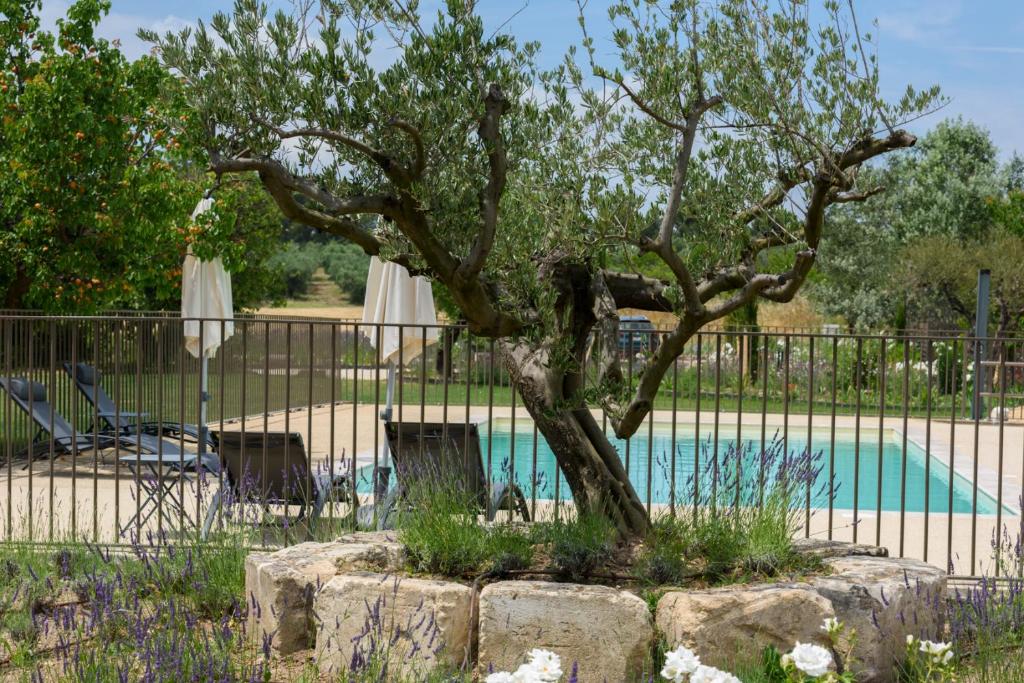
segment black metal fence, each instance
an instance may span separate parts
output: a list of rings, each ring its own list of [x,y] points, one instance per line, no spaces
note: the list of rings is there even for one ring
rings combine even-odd
[[[963,576],[991,570],[992,543],[1019,530],[1021,483],[1024,478],[1024,370],[1020,338],[979,340],[956,334],[852,335],[825,330],[715,330],[695,336],[662,383],[651,416],[630,440],[613,439],[634,484],[652,514],[667,514],[688,503],[701,466],[737,446],[761,450],[777,439],[787,451],[808,449],[820,458],[820,486],[807,496],[803,535],[885,544],[893,554],[927,559]],[[244,317],[212,324],[235,331],[208,362],[206,393],[201,390],[201,362],[185,351],[182,320],[174,315],[140,314],[77,318],[0,314],[0,540],[50,542],[72,539],[117,543],[127,534],[182,526],[188,518],[198,529],[223,480],[203,492],[192,456],[206,449],[190,432],[166,426],[198,423],[205,402],[206,423],[213,432],[299,433],[318,470],[347,476],[357,503],[370,503],[384,442],[380,414],[387,401],[388,368],[369,339],[381,329],[354,321]],[[411,326],[398,330],[402,348],[394,388],[394,421],[478,424],[484,471],[496,479],[517,481],[536,515],[557,515],[572,503],[550,450],[518,402],[494,342],[452,325],[432,329],[436,342],[427,343],[427,327]],[[618,348],[624,374],[630,381],[642,371],[645,356],[658,345],[660,331],[624,330]],[[345,526],[355,522],[352,494],[331,501],[323,516]],[[99,372],[93,395],[74,382],[74,367],[84,365]],[[15,379],[40,384],[46,392],[17,395]],[[178,458],[178,467],[164,468],[165,447]],[[146,467],[147,450],[159,457],[161,467]],[[148,443],[123,437],[144,434]],[[98,390],[109,400],[98,406]]]

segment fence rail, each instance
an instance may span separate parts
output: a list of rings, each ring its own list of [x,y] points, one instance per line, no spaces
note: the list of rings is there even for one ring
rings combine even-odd
[[[774,330],[711,330],[693,338],[662,383],[649,418],[631,440],[612,439],[635,486],[652,514],[666,514],[692,500],[685,496],[700,466],[737,447],[763,450],[777,438],[786,450],[820,452],[822,488],[807,498],[803,535],[885,544],[893,554],[929,560],[964,576],[991,570],[993,540],[1020,530],[1020,486],[1024,476],[1024,339],[978,339],[950,334],[886,335]],[[183,430],[160,432],[155,424],[197,424],[204,404],[207,424],[213,432],[299,433],[316,467],[355,481],[355,504],[371,503],[384,440],[380,414],[386,402],[388,369],[370,340],[386,330],[359,322],[247,316],[205,323],[235,332],[209,361],[206,393],[201,390],[201,362],[186,352],[180,316],[159,314],[63,317],[10,313],[0,319],[0,435],[0,540],[50,542],[71,538],[118,544],[126,535],[199,524],[224,481],[203,486],[185,459],[206,449]],[[403,344],[394,390],[395,422],[477,423],[485,471],[494,479],[513,479],[524,489],[531,509],[543,517],[571,508],[571,498],[550,450],[518,401],[495,344],[459,326],[436,326],[436,343],[427,343],[424,326],[394,327]],[[663,332],[624,329],[618,342],[623,374],[632,383]],[[152,450],[172,449],[180,464],[168,486],[165,469],[146,469],[144,446],[123,436],[144,433]],[[81,364],[99,372],[93,396],[76,384],[72,373]],[[352,524],[352,500],[330,505],[324,517]],[[46,392],[19,399],[11,388],[19,378],[40,384]],[[98,390],[108,397],[113,411],[96,404]],[[74,437],[56,433],[60,416]]]

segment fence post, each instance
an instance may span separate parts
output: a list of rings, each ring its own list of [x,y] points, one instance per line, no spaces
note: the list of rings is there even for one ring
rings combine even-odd
[[[990,284],[990,271],[986,269],[981,269],[978,274],[975,332],[974,384],[973,388],[972,419],[977,420],[984,419],[984,399],[982,395],[987,384],[987,369],[982,365],[987,357],[987,351],[985,339],[987,335],[989,312]]]

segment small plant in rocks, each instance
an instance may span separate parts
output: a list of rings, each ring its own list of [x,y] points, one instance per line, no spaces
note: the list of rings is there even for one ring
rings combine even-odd
[[[582,581],[592,574],[608,556],[614,547],[617,536],[616,529],[606,517],[596,514],[582,513],[571,519],[556,521],[542,528],[540,532],[541,539],[549,545],[551,567],[561,579],[571,581]]]

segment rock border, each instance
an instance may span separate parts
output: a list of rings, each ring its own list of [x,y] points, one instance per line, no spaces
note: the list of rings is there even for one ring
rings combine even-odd
[[[885,548],[821,540],[797,540],[797,551],[821,558],[827,573],[802,580],[664,592],[654,607],[631,591],[604,586],[522,580],[493,582],[483,587],[451,581],[410,577],[403,572],[405,553],[393,532],[366,532],[347,535],[332,543],[304,543],[271,553],[251,553],[246,561],[246,588],[250,605],[249,630],[257,639],[269,634],[273,649],[281,655],[307,651],[330,670],[338,670],[387,651],[406,675],[422,675],[439,664],[462,666],[475,664],[479,671],[514,669],[535,646],[559,653],[567,670],[576,664],[580,683],[620,681],[630,672],[650,669],[655,644],[691,647],[705,662],[729,668],[731,657],[757,655],[766,645],[788,650],[797,641],[827,644],[821,623],[835,616],[856,633],[853,669],[861,682],[893,681],[895,664],[903,652],[907,635],[936,639],[943,629],[941,603],[945,599],[947,574],[938,568],[915,560],[889,558]]]

